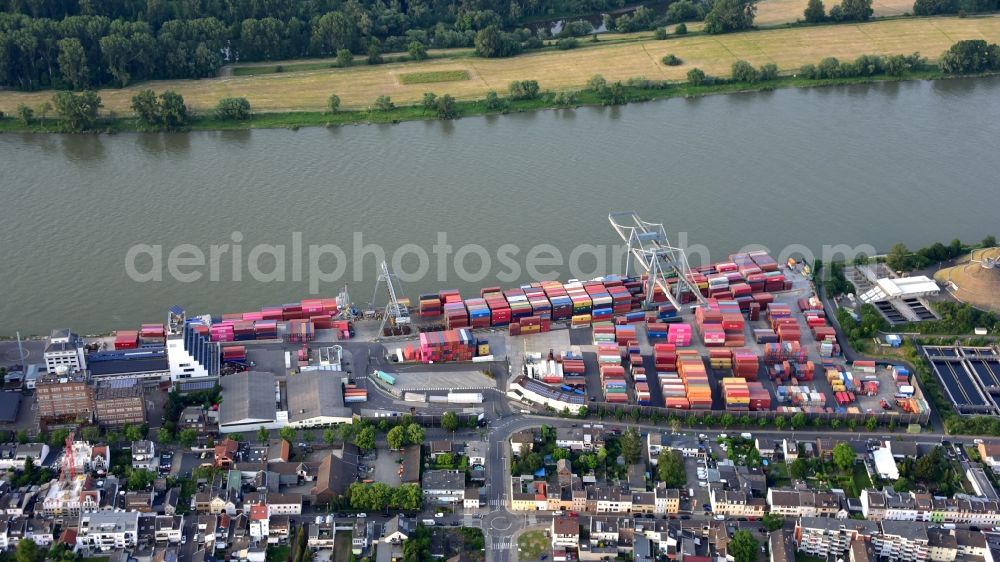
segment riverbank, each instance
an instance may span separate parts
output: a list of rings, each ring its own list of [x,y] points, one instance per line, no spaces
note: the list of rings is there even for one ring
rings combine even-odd
[[[901,76],[882,75],[862,77],[830,79],[808,79],[795,76],[784,76],[772,81],[751,83],[735,82],[695,85],[684,82],[659,83],[654,87],[624,86],[624,103],[637,103],[681,97],[685,98],[797,88],[814,88],[882,82],[929,80],[993,76],[1000,73],[990,73],[967,76],[947,75],[937,69],[928,68],[909,72]],[[240,121],[222,120],[210,115],[195,115],[183,131],[208,131],[316,127],[396,123],[415,121],[439,120],[438,112],[416,105],[397,107],[389,111],[369,110],[345,110],[334,113],[315,111],[256,113],[249,119]],[[498,110],[489,108],[484,100],[460,101],[455,102],[455,118],[550,110],[566,110],[582,107],[608,105],[597,93],[589,90],[572,92],[574,99],[572,103],[561,102],[559,96],[543,94],[536,99],[526,100],[508,100],[506,109]],[[30,125],[9,117],[0,120],[0,133],[62,133],[62,122],[57,118],[35,119]],[[93,133],[106,133],[147,132],[147,128],[136,119],[129,117],[103,118]]]

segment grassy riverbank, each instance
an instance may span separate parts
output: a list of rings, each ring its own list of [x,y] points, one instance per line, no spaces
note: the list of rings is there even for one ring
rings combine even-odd
[[[185,130],[198,131],[315,127],[427,120],[439,119],[435,112],[416,105],[398,107],[389,111],[347,110],[334,113],[315,111],[259,113],[244,121],[230,121],[217,119],[211,116],[195,116]],[[674,83],[656,88],[625,87],[625,98],[628,103],[683,97],[687,98],[711,95],[793,88],[807,88],[879,82],[952,79],[935,68],[909,72],[901,77],[882,76],[813,80],[792,76],[784,76],[772,81],[755,83],[723,83],[695,86],[684,82]],[[591,91],[578,91],[573,105],[558,105],[553,96],[544,95],[532,100],[509,101],[508,109],[501,111],[489,110],[482,99],[456,102],[457,116],[461,117],[604,105],[604,101]],[[61,131],[61,122],[53,118],[35,121],[28,126],[13,118],[0,119],[0,133],[41,133]],[[95,131],[110,133],[143,131],[141,125],[134,118],[104,118]]]
[[[682,81],[694,66],[713,76],[728,76],[733,62],[741,58],[757,66],[772,62],[786,75],[794,74],[803,64],[814,64],[827,56],[849,61],[862,54],[881,55],[907,54],[917,51],[933,60],[958,40],[975,38],[1000,43],[1000,15],[965,17],[900,18],[863,23],[767,29],[715,36],[691,35],[658,41],[647,37],[635,40],[582,41],[580,48],[565,51],[547,50],[504,59],[483,59],[464,53],[424,61],[247,76],[229,76],[199,80],[152,81],[119,89],[99,90],[106,114],[125,116],[131,114],[131,98],[142,89],[172,90],[182,95],[189,108],[196,114],[208,114],[220,98],[231,96],[247,97],[255,113],[281,113],[322,112],[331,93],[340,96],[344,110],[365,111],[380,95],[389,95],[398,106],[419,104],[425,92],[450,95],[465,102],[484,98],[491,89],[504,94],[510,81],[537,80],[545,91],[580,90],[592,75],[602,74],[609,82],[643,76],[652,80]],[[53,96],[52,91],[30,92],[0,91],[0,110],[12,115],[20,102],[35,108]],[[400,75],[462,71],[467,72],[469,80],[431,84],[405,84]],[[684,64],[666,67],[659,60],[668,53],[677,55]],[[382,118],[343,116],[336,119],[370,120]],[[686,95],[683,91],[671,90],[668,95]],[[282,117],[258,117],[271,122]],[[314,119],[310,123],[327,121]]]

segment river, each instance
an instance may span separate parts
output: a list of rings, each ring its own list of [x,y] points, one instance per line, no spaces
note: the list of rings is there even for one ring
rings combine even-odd
[[[527,249],[546,242],[567,254],[580,244],[613,245],[618,241],[606,218],[609,211],[636,209],[648,220],[666,223],[670,236],[704,246],[716,260],[749,244],[762,244],[776,253],[794,243],[818,252],[824,244],[871,245],[882,252],[898,240],[915,247],[956,237],[973,242],[998,231],[1000,160],[996,155],[1000,126],[1000,78],[876,84],[667,100],[615,108],[595,108],[388,125],[180,134],[62,135],[0,135],[4,203],[0,207],[1,334],[39,334],[63,326],[85,333],[134,328],[141,322],[162,321],[170,304],[181,304],[191,312],[237,312],[309,297],[311,278],[322,296],[334,296],[347,281],[354,302],[368,302],[377,272],[371,255],[336,279],[310,276],[306,249],[301,280],[295,276],[294,244],[336,244],[351,260],[355,235],[390,252],[410,242],[430,252],[442,231],[455,252],[464,244],[481,244],[491,256],[490,269],[478,279],[459,278],[448,256],[439,282],[436,254],[429,254],[430,273],[402,284],[406,296],[446,287],[463,289],[467,296],[478,287],[498,284],[496,275],[509,270],[495,253],[502,244],[515,244],[522,282],[530,277],[523,267]],[[242,264],[231,267],[232,247],[217,260],[215,281],[208,266],[178,267],[178,273],[202,275],[196,282],[182,282],[162,263],[162,280],[141,282],[125,268],[130,249],[139,244],[162,246],[163,262],[178,244],[203,253],[241,237]],[[262,282],[245,263],[254,245],[285,245],[285,281]],[[154,270],[150,252],[138,252],[134,269],[141,275]],[[421,262],[412,252],[399,262],[411,273]],[[593,269],[599,261],[585,251],[581,269]],[[538,268],[568,278],[568,266]],[[469,257],[462,262],[475,274],[481,257]],[[275,258],[265,251],[259,269],[266,272]],[[320,269],[333,269],[335,256],[318,260]]]

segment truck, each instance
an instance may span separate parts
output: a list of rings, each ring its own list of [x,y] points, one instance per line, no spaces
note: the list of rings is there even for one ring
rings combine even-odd
[[[390,385],[395,385],[395,377],[381,370],[377,370],[375,374],[377,378],[381,380]]]

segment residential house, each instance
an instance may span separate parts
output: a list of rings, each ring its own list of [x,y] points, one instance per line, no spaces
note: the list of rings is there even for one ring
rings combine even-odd
[[[387,521],[383,526],[382,536],[381,541],[387,544],[401,544],[409,538],[415,528],[414,521],[403,516],[397,514]]]
[[[770,488],[767,494],[767,502],[769,506],[769,511],[773,514],[788,517],[837,517],[846,518],[848,514],[841,504],[841,496],[828,492],[817,492],[810,490],[793,490]]]
[[[782,440],[765,437],[757,437],[755,440],[755,446],[762,458],[768,459],[772,459],[781,454],[783,444]]]
[[[465,474],[457,470],[430,470],[425,472],[422,481],[422,490],[425,498],[442,503],[455,503],[464,501],[465,491]]]
[[[983,558],[981,559],[991,559],[990,548],[983,532],[966,529],[957,529],[953,531],[957,545],[957,551],[959,556]]]
[[[318,524],[312,523],[308,525],[307,547],[313,550],[326,549],[334,549],[336,531],[335,527],[335,523],[324,521]]]
[[[465,492],[463,506],[466,509],[478,509],[481,505],[480,487],[475,486],[465,488]]]
[[[718,490],[713,488],[710,493],[711,503],[713,513],[732,517],[761,518],[765,514],[766,501],[761,498],[754,498],[747,492],[731,490]]]
[[[335,497],[343,495],[347,490],[350,484],[358,480],[358,459],[359,455],[356,447],[346,445],[340,450],[329,453],[320,464],[311,494],[314,498],[314,503],[327,503]]]
[[[582,427],[560,427],[556,428],[556,447],[578,451],[591,451],[596,450],[604,444],[604,434],[603,429],[597,428],[590,424],[586,424]]]
[[[98,511],[80,515],[79,525],[77,529],[76,546],[82,549],[105,552],[112,550],[134,547],[137,543],[139,516],[139,512],[120,512]]]
[[[881,532],[875,534],[872,538],[873,550],[878,557],[899,560],[923,562],[929,558],[929,540],[926,524],[909,521],[894,521],[888,520],[881,522]]]
[[[848,519],[844,520],[825,517],[800,517],[796,523],[795,530],[795,540],[799,550],[811,555],[824,558],[828,556],[841,557],[846,554],[855,540],[869,540],[880,531],[877,523],[872,521]]]
[[[179,543],[182,539],[184,528],[184,519],[183,515],[164,515],[160,516],[154,516],[154,521],[153,525],[154,531],[154,540],[159,543],[165,542],[172,543]]]
[[[485,441],[469,441],[465,447],[465,455],[468,459],[470,466],[485,465],[487,456],[487,445]]]
[[[51,520],[36,518],[29,518],[25,520],[24,538],[33,540],[37,546],[45,548],[49,547],[54,543],[53,524]]]
[[[982,460],[995,472],[1000,472],[1000,443],[988,443],[982,442],[977,445],[977,449]]]
[[[374,524],[370,524],[361,518],[355,521],[352,532],[352,554],[359,555],[368,547],[370,540],[370,533]]]
[[[251,538],[255,541],[266,541],[270,532],[269,528],[270,518],[268,514],[266,505],[257,503],[250,506],[249,513],[249,533]]]
[[[239,443],[227,437],[220,443],[214,446],[214,467],[228,470],[232,469],[238,460],[237,455],[239,448]]]
[[[522,430],[511,435],[510,440],[511,448],[513,455],[521,455],[530,452],[535,440],[535,433],[531,430]]]
[[[783,529],[778,530],[770,533],[768,538],[769,562],[794,562],[796,548],[793,533]]]
[[[13,469],[18,470],[23,470],[28,459],[30,458],[36,466],[46,459],[49,453],[49,445],[41,443],[33,443],[17,444],[12,443],[8,444],[0,445],[0,471],[5,471]]]
[[[677,514],[680,509],[680,490],[672,488],[668,488],[661,481],[654,490],[655,496],[655,514]]]
[[[432,440],[428,446],[429,452],[431,459],[436,460],[443,454],[453,454],[455,451],[455,444],[450,440]]]
[[[955,562],[958,552],[958,543],[953,531],[947,529],[935,527],[927,529],[928,541],[928,559],[934,562]]]
[[[577,517],[553,517],[550,526],[551,544],[552,548],[578,548],[580,544],[580,519]]]

